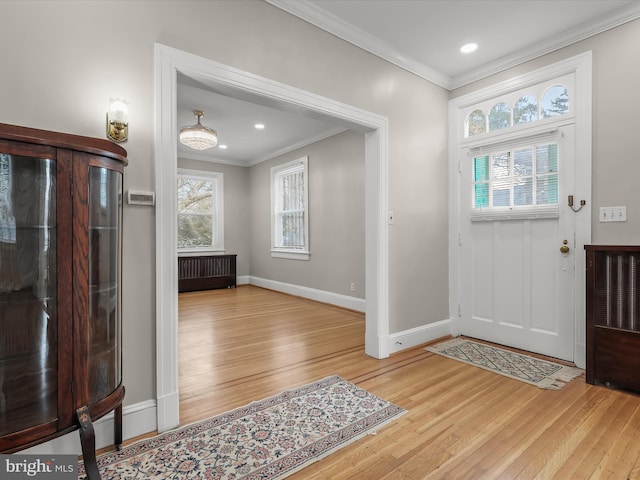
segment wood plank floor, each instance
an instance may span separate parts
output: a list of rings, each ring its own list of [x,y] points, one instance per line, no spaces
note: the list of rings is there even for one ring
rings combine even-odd
[[[294,387],[336,374],[408,410],[407,414],[371,435],[292,475],[289,479],[368,479],[375,480],[408,479],[640,479],[640,396],[589,385],[580,377],[559,391],[544,390],[427,352],[422,346],[395,354],[380,361],[364,355],[364,317],[360,314],[248,285],[235,289],[185,293],[179,295],[179,354],[181,423],[191,423]]]

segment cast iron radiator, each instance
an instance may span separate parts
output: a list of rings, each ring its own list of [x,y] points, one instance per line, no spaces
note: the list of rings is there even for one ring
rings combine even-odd
[[[178,257],[178,291],[182,292],[223,288],[234,288],[236,285],[236,259],[237,255],[231,255],[191,256]]]

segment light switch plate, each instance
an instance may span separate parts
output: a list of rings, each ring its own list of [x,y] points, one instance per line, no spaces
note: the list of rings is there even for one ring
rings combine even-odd
[[[600,207],[599,214],[599,222],[627,222],[626,210],[626,206],[616,206],[614,207]]]

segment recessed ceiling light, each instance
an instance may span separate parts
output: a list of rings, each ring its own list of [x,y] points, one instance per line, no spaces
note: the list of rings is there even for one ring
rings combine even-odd
[[[466,54],[467,53],[471,53],[478,49],[478,44],[474,43],[468,43],[464,45],[460,48],[460,50],[461,52]]]
[[[260,123],[258,123],[254,125],[255,128],[259,130],[261,130],[265,128],[265,125]]]
[[[221,149],[226,149],[228,148],[227,145],[223,144],[222,144],[217,147]]]

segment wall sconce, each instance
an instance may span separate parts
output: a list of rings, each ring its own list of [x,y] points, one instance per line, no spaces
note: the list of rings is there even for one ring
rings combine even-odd
[[[117,143],[122,143],[128,141],[128,102],[115,98],[110,98],[109,103],[109,108],[107,112],[107,137]]]

